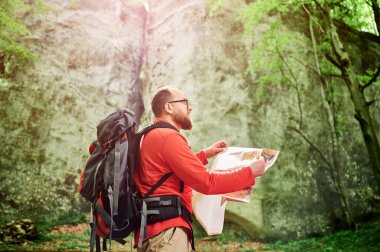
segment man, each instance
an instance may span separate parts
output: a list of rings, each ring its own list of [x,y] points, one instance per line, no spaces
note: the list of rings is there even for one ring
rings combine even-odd
[[[155,129],[148,133],[142,141],[138,166],[135,172],[135,182],[137,191],[144,195],[167,173],[174,172],[162,185],[157,188],[151,196],[178,195],[187,211],[191,214],[192,210],[191,198],[193,189],[204,194],[220,194],[242,190],[255,184],[255,177],[263,175],[265,167],[264,159],[260,159],[249,166],[242,168],[235,172],[208,172],[204,166],[208,163],[207,158],[211,158],[223,150],[228,144],[224,141],[219,141],[208,148],[194,155],[184,137],[178,132],[182,130],[192,130],[192,124],[190,116],[192,108],[184,94],[178,89],[171,87],[164,87],[157,90],[151,101],[152,110],[155,116],[154,123],[165,122],[175,127],[175,129],[167,128],[161,128]],[[191,223],[181,216],[147,225],[147,237],[138,251],[191,251],[191,239],[192,234]],[[139,230],[137,230],[135,237],[136,245],[139,238]],[[180,182],[184,183],[182,187]]]

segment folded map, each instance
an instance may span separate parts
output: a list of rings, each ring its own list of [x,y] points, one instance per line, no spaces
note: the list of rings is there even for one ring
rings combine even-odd
[[[220,195],[205,195],[193,190],[193,196],[192,200],[193,206],[193,211],[196,218],[206,231],[208,235],[220,234],[223,230],[224,214],[227,201],[243,202],[247,203],[250,202],[250,195],[252,191],[252,186],[243,190]],[[216,156],[210,168],[210,172],[229,172],[248,166],[253,162],[257,160],[261,157],[263,157],[265,161],[265,171],[274,164],[280,152],[276,150],[252,148],[228,147],[226,150]]]

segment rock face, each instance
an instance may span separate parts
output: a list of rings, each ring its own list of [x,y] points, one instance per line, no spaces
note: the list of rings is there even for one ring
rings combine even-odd
[[[51,103],[52,115],[49,146],[47,155],[59,156],[62,161],[74,161],[72,157],[77,157],[76,164],[81,164],[83,156],[77,153],[83,153],[90,138],[96,137],[94,127],[101,118],[118,107],[124,106],[131,107],[138,115],[142,113],[142,109],[139,104],[140,91],[138,77],[141,60],[144,48],[143,31],[145,16],[142,6],[123,6],[120,1],[99,1],[95,4],[91,1],[50,1],[52,10],[48,14],[28,19],[34,35],[31,45],[41,54],[41,59],[30,75],[36,76],[38,83],[46,85],[46,96],[51,97]],[[59,148],[60,145],[69,146],[74,142],[77,147],[70,150]],[[63,164],[55,161],[55,164],[45,163],[49,166],[53,165],[59,168]],[[63,132],[61,126],[65,125]]]
[[[67,185],[66,180],[71,180],[74,175],[78,184],[79,174],[88,156],[88,146],[96,136],[96,126],[99,121],[118,107],[127,107],[134,110],[139,118],[143,110],[140,92],[140,83],[138,78],[144,52],[144,23],[147,15],[142,5],[130,4],[126,6],[120,1],[72,1],[45,1],[49,9],[45,14],[26,15],[23,20],[33,35],[23,41],[41,56],[31,69],[15,78],[14,83],[1,82],[1,113],[4,119],[0,129],[7,146],[1,152],[1,167],[15,176],[6,179],[1,187],[2,195],[12,208],[26,208],[24,212],[48,210],[39,208],[30,203],[25,207],[25,202],[33,202],[49,208],[66,211],[70,208],[78,208],[80,198],[74,185]],[[44,182],[39,185],[48,188],[45,193],[34,195],[26,190],[22,189],[25,198],[15,197],[16,193],[11,188],[36,188],[35,178]],[[46,202],[52,195],[60,195],[49,199],[57,203]],[[60,202],[58,208],[52,207]],[[73,195],[77,198],[74,202]]]
[[[329,139],[326,134],[329,130],[325,123],[327,119],[322,102],[322,91],[318,78],[309,73],[307,69],[298,74],[302,97],[298,98],[296,90],[289,85],[281,85],[274,83],[265,89],[265,99],[258,99],[257,93],[260,86],[253,77],[245,75],[248,64],[248,54],[251,46],[259,43],[261,32],[269,28],[264,24],[258,27],[251,45],[242,39],[243,27],[236,19],[240,9],[247,5],[243,1],[225,1],[222,10],[212,17],[208,14],[210,10],[202,1],[181,2],[177,1],[149,1],[150,10],[148,14],[147,31],[147,55],[143,70],[142,87],[145,107],[149,108],[150,97],[153,91],[162,85],[171,85],[181,88],[192,103],[192,116],[195,126],[191,132],[184,132],[194,150],[199,150],[220,139],[225,139],[233,146],[272,148],[281,150],[280,158],[267,175],[257,181],[250,204],[228,203],[226,221],[232,221],[241,225],[257,239],[292,239],[329,231],[338,227],[343,218],[339,197],[328,169],[321,162],[321,158],[301,136],[289,128],[301,120],[305,131],[311,134],[309,139],[318,146],[324,146]],[[357,180],[354,187],[346,175],[341,178],[351,208],[358,219],[375,210],[367,203],[373,192],[364,178],[370,174],[368,163],[366,174]],[[293,56],[310,63],[311,45],[293,41],[294,45],[287,46]],[[356,129],[348,130],[356,143],[364,144],[352,115],[346,125],[355,125]],[[360,172],[357,164],[362,158],[349,158],[351,175],[357,177]],[[360,190],[362,206],[357,206],[355,196]],[[148,124],[152,116],[147,113],[143,116],[142,122]],[[265,64],[269,61],[264,58],[253,59]],[[352,152],[357,148],[353,145],[347,151]],[[270,71],[263,73],[271,75]],[[352,109],[349,103],[345,104]]]
[[[235,20],[238,14],[238,10],[243,7],[244,3],[231,1],[225,12],[212,17],[208,15],[209,7],[204,5],[204,1],[150,1],[147,26],[148,40],[147,56],[143,71],[145,78],[142,82],[145,108],[149,108],[151,94],[160,86],[169,85],[177,87],[184,91],[190,102],[193,110],[192,117],[195,126],[191,132],[183,132],[187,137],[193,150],[197,151],[207,147],[218,140],[225,139],[233,146],[261,146],[258,142],[250,136],[250,128],[256,120],[252,107],[249,88],[250,80],[244,75],[247,65],[247,49],[242,39],[242,25]],[[249,220],[253,227],[260,229],[263,225],[260,197],[252,201],[252,206],[229,203],[228,208]],[[147,125],[153,115],[146,113],[143,120]],[[273,148],[279,148],[279,145],[272,145]]]
[[[300,117],[299,100],[302,108],[303,125],[313,143],[327,153],[329,149],[324,149],[329,141],[326,117],[321,100],[321,89],[316,78],[306,71],[300,75],[303,95],[298,101],[296,89],[285,85],[272,85],[265,91],[268,98],[264,101],[256,98],[258,84],[252,76],[246,75],[249,51],[253,45],[242,39],[243,27],[236,19],[240,9],[246,6],[245,1],[225,1],[224,7],[213,16],[209,15],[210,7],[200,0],[188,1],[135,1],[107,0],[93,1],[89,0],[69,1],[47,0],[51,10],[44,15],[26,16],[25,21],[34,35],[25,41],[42,56],[28,72],[14,81],[22,88],[13,88],[1,81],[2,104],[9,110],[1,109],[1,113],[36,143],[28,148],[30,158],[18,161],[18,169],[22,171],[22,166],[36,166],[39,174],[64,181],[57,182],[58,191],[64,197],[72,199],[75,190],[71,188],[69,193],[58,189],[65,185],[78,183],[78,176],[88,155],[87,146],[96,136],[95,126],[99,120],[117,107],[126,106],[136,112],[142,126],[148,125],[152,118],[150,110],[150,98],[155,89],[164,85],[179,87],[185,92],[193,108],[192,117],[195,127],[191,132],[183,132],[195,152],[221,139],[227,140],[231,146],[262,147],[281,150],[279,159],[266,175],[257,181],[250,204],[228,203],[227,220],[248,224],[245,228],[258,239],[292,239],[326,232],[338,227],[343,215],[329,171],[321,161],[319,154],[297,133],[289,129]],[[343,112],[345,118],[343,142],[347,143],[343,152],[346,171],[341,177],[345,195],[354,217],[358,220],[375,211],[370,202],[373,197],[371,175],[358,125],[354,121],[352,108],[347,101],[343,101],[346,108]],[[310,59],[310,49],[306,43],[302,48],[297,45],[292,49],[298,57],[306,61]],[[23,155],[10,150],[4,155],[11,156],[15,159]],[[15,142],[18,131],[13,131],[8,137],[11,143]],[[11,172],[11,165],[5,158],[1,164]],[[255,39],[260,40],[260,31],[266,26],[258,28]]]

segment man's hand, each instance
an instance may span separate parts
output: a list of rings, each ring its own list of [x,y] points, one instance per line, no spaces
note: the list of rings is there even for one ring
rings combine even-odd
[[[215,156],[217,154],[225,150],[226,147],[228,146],[226,142],[222,140],[215,143],[209,147],[207,149],[203,150],[206,158],[211,158]]]
[[[251,168],[254,176],[255,178],[263,175],[265,171],[265,162],[263,157],[261,157],[257,160],[253,161],[250,165]]]

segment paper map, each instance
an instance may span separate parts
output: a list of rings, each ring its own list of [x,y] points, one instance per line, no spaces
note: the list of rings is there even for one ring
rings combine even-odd
[[[227,201],[245,202],[246,203],[250,202],[250,195],[252,191],[252,187],[240,191],[219,195],[204,195],[194,190],[192,201],[194,215],[206,231],[208,235],[220,234],[223,230],[224,214]],[[276,150],[252,148],[228,147],[226,150],[218,154],[211,165],[210,172],[228,172],[248,166],[260,157],[264,157],[265,163],[265,172],[274,164],[280,152]]]

